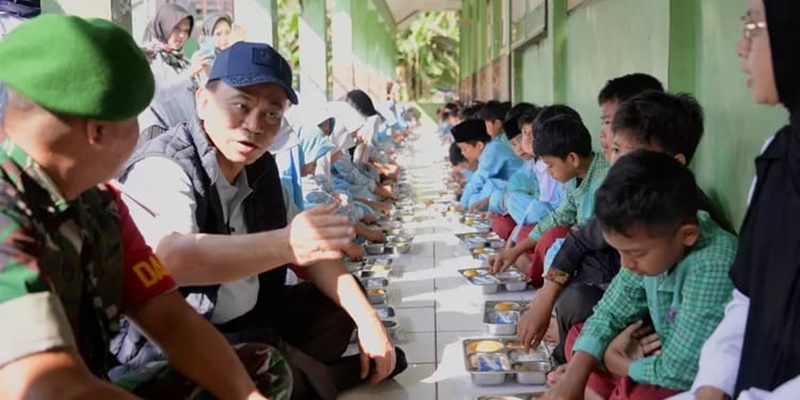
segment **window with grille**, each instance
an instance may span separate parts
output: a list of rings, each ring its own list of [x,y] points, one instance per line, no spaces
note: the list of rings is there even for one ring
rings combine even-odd
[[[511,0],[511,38],[512,48],[517,48],[527,44],[535,39],[541,38],[547,31],[547,0]]]

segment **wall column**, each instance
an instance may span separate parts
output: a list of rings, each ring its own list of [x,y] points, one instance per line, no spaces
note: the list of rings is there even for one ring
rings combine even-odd
[[[130,33],[132,28],[131,15],[131,0],[83,0],[79,1],[71,0],[41,0],[42,13],[52,13],[76,15],[86,18],[100,18],[113,21],[122,27]]]
[[[315,102],[322,102],[329,100],[329,94],[327,90],[328,75],[327,66],[327,47],[328,39],[326,34],[327,26],[327,8],[324,0],[301,0],[301,13],[299,23],[299,40],[301,44],[299,47],[301,72],[300,79],[300,91],[304,98]]]
[[[276,0],[237,0],[234,9],[234,22],[244,28],[246,33],[245,37],[246,41],[266,43],[270,44],[272,47],[277,48],[279,39],[277,33],[278,17]]]
[[[352,0],[334,0],[334,5],[331,11],[331,36],[333,71],[333,99],[337,99],[343,96],[354,87],[354,62],[353,33]]]

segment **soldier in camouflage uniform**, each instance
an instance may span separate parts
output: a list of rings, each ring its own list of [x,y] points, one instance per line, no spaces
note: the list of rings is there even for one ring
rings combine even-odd
[[[133,150],[139,134],[135,118],[153,97],[154,83],[145,58],[126,32],[107,21],[48,15],[24,23],[0,42],[0,78],[9,84],[9,100],[3,132],[7,137],[0,150],[0,314],[4,318],[0,338],[0,398],[117,399],[145,398],[194,399],[215,397],[230,399],[289,399],[292,379],[284,359],[272,347],[244,343],[233,351],[221,335],[187,305],[175,288],[175,282],[143,240],[115,186],[101,183],[112,177]],[[108,352],[110,339],[118,333],[121,314],[128,316],[162,348],[168,360],[117,378],[119,385],[108,383],[108,370],[116,364]]]

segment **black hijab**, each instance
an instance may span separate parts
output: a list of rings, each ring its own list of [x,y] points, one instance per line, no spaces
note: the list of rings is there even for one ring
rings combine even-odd
[[[800,34],[800,0],[764,0],[776,84],[781,102],[790,111],[790,122],[777,133],[768,148],[756,160],[757,184],[741,232],[739,250],[731,272],[735,287],[751,299],[734,399],[743,391],[753,388],[771,391],[800,374],[800,47],[795,43]]]
[[[165,45],[173,29],[178,26],[181,21],[188,18],[190,22],[190,34],[194,27],[194,17],[186,10],[182,7],[176,4],[164,4],[158,11],[155,17],[150,23],[144,33],[144,42],[150,42],[155,39]]]

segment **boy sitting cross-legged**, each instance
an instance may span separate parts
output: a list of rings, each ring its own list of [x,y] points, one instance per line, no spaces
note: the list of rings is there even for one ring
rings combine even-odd
[[[546,273],[545,284],[532,301],[530,312],[526,313],[520,322],[519,336],[521,341],[536,346],[544,336],[550,323],[550,316],[554,309],[559,333],[559,345],[554,352],[554,358],[564,363],[563,345],[571,328],[591,316],[593,309],[620,268],[618,252],[604,240],[598,221],[593,218],[584,226],[568,234]],[[611,142],[609,152],[612,162],[623,155],[638,149],[645,149],[670,155],[685,165],[690,164],[704,132],[703,109],[692,96],[685,94],[674,94],[657,91],[650,91],[623,102],[616,113],[610,135]],[[724,228],[726,227],[699,187],[700,210],[708,211],[714,221]]]
[[[607,398],[616,399],[663,399],[690,387],[697,371],[701,347],[723,316],[724,306],[730,298],[732,287],[728,272],[736,252],[737,238],[721,228],[704,211],[700,211],[697,187],[692,172],[670,155],[638,150],[618,159],[596,194],[595,215],[606,241],[618,251],[623,266],[585,324],[574,327],[567,340],[566,351],[569,362],[566,372],[544,398],[559,399]],[[654,331],[652,347],[638,345],[633,333],[641,327],[641,318],[652,318]]]

